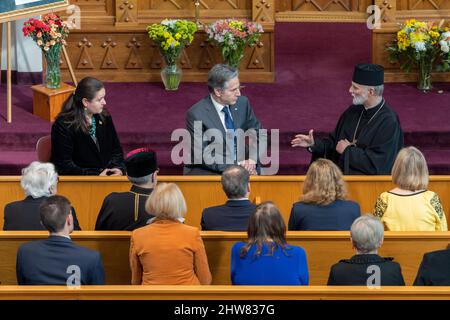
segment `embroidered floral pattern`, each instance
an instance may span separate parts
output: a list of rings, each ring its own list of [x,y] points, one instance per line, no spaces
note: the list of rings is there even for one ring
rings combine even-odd
[[[378,197],[376,201],[374,212],[374,216],[381,218],[384,214],[387,208],[387,203],[382,200],[381,197]]]
[[[444,211],[438,195],[439,194],[434,194],[431,200],[430,199],[430,203],[436,212],[440,220],[442,220],[443,219]]]

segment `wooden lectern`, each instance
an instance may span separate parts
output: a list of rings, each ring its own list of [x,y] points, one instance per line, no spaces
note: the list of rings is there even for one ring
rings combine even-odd
[[[56,89],[49,89],[42,85],[36,85],[31,87],[33,91],[33,114],[34,114],[48,121],[54,121],[56,116],[61,110],[63,104],[67,99],[74,91],[75,87],[72,86],[65,83],[61,83],[61,87]]]

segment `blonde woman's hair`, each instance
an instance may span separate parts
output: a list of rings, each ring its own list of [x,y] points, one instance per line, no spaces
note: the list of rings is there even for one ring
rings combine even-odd
[[[342,174],[340,170],[332,161],[325,159],[318,159],[309,166],[303,187],[303,194],[300,199],[302,201],[306,203],[311,203],[321,205],[327,205],[332,203],[337,200],[345,200],[347,193],[346,185],[342,177]]]
[[[411,146],[401,149],[397,156],[392,169],[392,181],[400,188],[405,190],[414,191],[427,188],[429,180],[429,173],[426,160],[421,151],[414,147]]]
[[[170,219],[175,220],[184,217],[186,213],[187,209],[186,203],[183,195],[181,191],[177,185],[173,183],[159,183],[156,187],[151,193],[149,197],[146,202],[145,208],[148,213],[158,218],[165,219]]]

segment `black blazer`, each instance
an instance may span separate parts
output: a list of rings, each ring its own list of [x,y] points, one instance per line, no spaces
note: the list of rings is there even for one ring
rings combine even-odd
[[[26,243],[19,247],[17,255],[16,269],[17,281],[19,285],[66,285],[69,278],[75,274],[74,267],[79,268],[81,277],[80,282],[81,285],[100,285],[104,284],[104,271],[101,257],[99,252],[79,246],[69,239],[61,236],[50,236],[48,239]],[[72,284],[76,284],[72,281],[68,282]]]
[[[246,231],[248,226],[248,220],[251,213],[255,210],[256,206],[248,200],[228,200],[225,205],[210,207],[203,210],[201,221],[201,226],[202,230],[234,231]]]
[[[98,114],[94,115],[97,124],[96,131],[96,136],[98,140],[99,149],[89,134],[86,134],[81,131],[75,131],[73,127],[69,127],[60,116],[57,118],[52,127],[51,135],[52,143],[52,155],[51,159],[60,175],[98,175],[106,168],[120,168],[125,175],[125,169],[122,149],[111,117],[109,115],[102,118]]]
[[[401,266],[396,262],[392,262],[393,258],[385,258],[381,257],[376,254],[359,254],[361,255],[356,255],[349,259],[342,260],[331,268],[328,281],[328,285],[345,285],[366,286],[368,279],[374,272],[368,273],[368,267],[374,265],[378,266],[380,268],[381,286],[404,286],[405,284],[401,271]]]
[[[353,221],[360,216],[360,206],[356,202],[343,200],[337,200],[328,205],[322,205],[310,204],[302,202],[298,202],[294,203],[291,212],[288,225],[288,230],[350,230]]]
[[[446,250],[442,250],[431,252],[425,254],[421,263],[415,280],[413,285],[420,286],[450,286],[450,250],[448,249]]]
[[[4,209],[4,223],[3,230],[46,230],[44,226],[41,223],[39,208],[40,205],[46,197],[34,198],[28,195],[25,199],[7,204]],[[74,223],[74,230],[81,230],[76,214],[75,210],[72,206],[72,212]]]

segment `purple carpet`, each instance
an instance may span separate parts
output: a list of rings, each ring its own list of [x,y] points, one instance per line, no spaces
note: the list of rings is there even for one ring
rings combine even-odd
[[[266,129],[280,129],[280,174],[305,174],[311,156],[304,150],[291,148],[289,142],[295,133],[306,132],[313,127],[318,137],[333,130],[339,116],[352,101],[348,91],[354,64],[371,61],[371,33],[364,24],[341,23],[277,23],[276,28],[275,60],[276,82],[271,84],[246,84],[243,94],[248,96],[257,116]],[[181,174],[182,168],[173,164],[170,159],[171,147],[175,144],[169,140],[173,129],[185,127],[185,113],[190,106],[207,94],[206,84],[200,83],[182,83],[176,92],[165,92],[161,83],[106,83],[108,109],[112,115],[125,152],[135,147],[148,145],[157,150],[162,174]],[[435,84],[435,90],[428,93],[419,92],[413,83],[407,84],[398,83],[385,85],[385,98],[394,110],[399,114],[407,145],[415,145],[425,152],[432,174],[450,174],[450,123],[447,119],[450,111],[450,83]],[[50,133],[51,124],[32,114],[32,93],[29,86],[13,86],[13,124],[6,124],[6,89],[4,85],[0,87],[0,174],[19,174],[21,168],[36,158],[34,150],[37,138]]]

